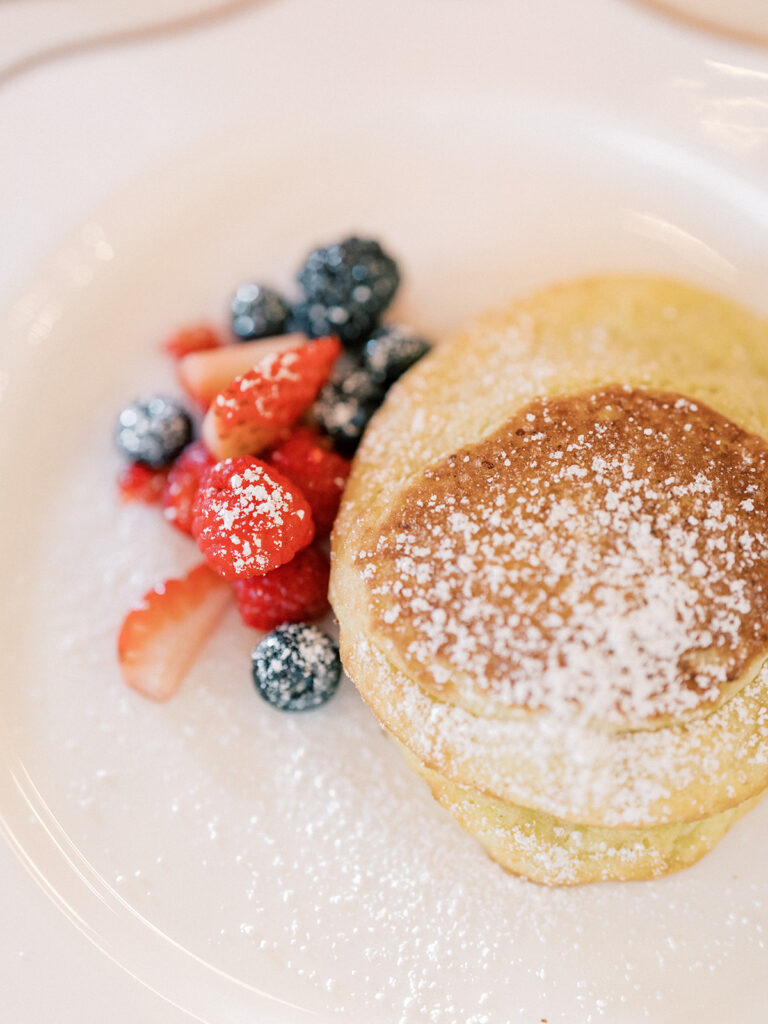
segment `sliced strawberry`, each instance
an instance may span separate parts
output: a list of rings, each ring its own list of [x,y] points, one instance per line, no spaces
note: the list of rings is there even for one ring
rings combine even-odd
[[[233,587],[242,619],[246,624],[263,631],[268,631],[284,623],[305,622],[320,618],[329,610],[328,591],[330,564],[326,555],[313,545],[299,551],[291,561],[263,576],[234,581]]]
[[[193,509],[193,534],[208,564],[224,578],[231,580],[262,575],[289,561],[296,552],[310,543],[314,535],[314,525],[310,508],[301,491],[278,471],[254,458],[243,457],[220,462],[207,472],[201,483]]]
[[[351,467],[351,461],[328,449],[325,440],[309,427],[298,426],[288,439],[272,450],[267,461],[300,487],[311,507],[318,538],[330,534]]]
[[[123,676],[128,685],[145,696],[158,701],[166,700],[176,692],[191,665],[231,598],[231,589],[220,577],[205,565],[200,565],[180,579],[170,579],[147,593],[140,604],[125,617],[118,639],[118,657]]]
[[[181,359],[191,353],[196,353],[219,348],[222,344],[222,340],[217,330],[208,324],[198,324],[183,327],[166,340],[163,345],[164,351],[174,358]]]
[[[150,504],[159,503],[163,494],[168,476],[168,468],[154,469],[142,463],[130,463],[120,473],[117,480],[119,495],[123,502],[140,501]]]
[[[219,458],[231,458],[249,454],[257,454],[280,439],[286,430],[295,424],[312,403],[329,376],[334,363],[342,350],[338,339],[330,337],[315,340],[298,349],[265,357],[246,373],[236,378],[214,399],[203,422],[202,436],[212,453]]]
[[[188,534],[192,534],[192,509],[203,475],[216,463],[203,443],[198,440],[187,446],[170,468],[162,495],[165,517],[173,526]]]
[[[189,395],[205,406],[236,377],[248,371],[261,359],[266,356],[300,347],[307,340],[304,334],[289,334],[280,337],[257,339],[252,341],[225,345],[215,350],[191,353],[180,360],[177,370],[180,382]]]

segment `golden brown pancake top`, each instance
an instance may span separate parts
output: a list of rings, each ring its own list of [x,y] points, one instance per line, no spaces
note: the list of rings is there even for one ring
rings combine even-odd
[[[426,469],[408,486],[395,508],[356,556],[369,590],[374,627],[409,673],[428,690],[472,707],[525,708],[622,723],[680,716],[716,704],[726,687],[741,679],[768,650],[768,445],[705,405],[673,393],[612,385],[587,393],[536,400],[517,413],[498,432]]]

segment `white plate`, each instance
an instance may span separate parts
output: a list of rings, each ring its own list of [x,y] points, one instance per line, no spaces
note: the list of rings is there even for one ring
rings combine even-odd
[[[747,41],[765,44],[768,40],[768,10],[763,0],[644,0],[661,11],[681,17],[697,28],[703,28],[716,32],[721,32]]]
[[[658,75],[659,109],[620,117],[611,95],[575,104],[565,81],[532,90],[427,88],[376,113],[353,103],[297,133],[280,119],[222,138],[156,172],[101,210],[44,266],[8,314],[0,375],[0,466],[5,594],[0,702],[0,815],[10,844],[73,925],[135,979],[198,1021],[296,1024],[305,1019],[376,1024],[638,1021],[759,1024],[764,1019],[768,806],[751,813],[699,866],[660,882],[549,891],[504,875],[431,799],[402,763],[348,683],[329,707],[310,716],[280,716],[255,697],[249,678],[250,636],[231,618],[213,638],[176,700],[158,707],[125,690],[115,666],[115,634],[125,609],[153,583],[195,562],[195,549],[147,508],[117,506],[110,435],[116,409],[135,394],[173,386],[170,369],[156,347],[169,328],[186,320],[219,315],[234,283],[248,274],[284,285],[309,246],[355,230],[380,236],[399,257],[408,279],[395,312],[438,336],[472,314],[541,283],[606,270],[664,271],[712,287],[767,313],[768,190],[761,162],[733,144],[736,121],[721,117],[706,144],[676,138],[662,114],[670,79]],[[700,80],[704,98],[722,98],[720,70]],[[80,1020],[75,1006],[60,1011],[58,1023]],[[115,1024],[134,1019],[116,1008]]]
[[[197,25],[217,16],[235,11],[256,0],[134,0],[128,5],[104,4],[96,0],[60,0],[54,7],[44,0],[6,0],[0,17],[0,83],[49,60],[75,53],[90,46],[101,46],[149,37],[154,33],[167,33]]]

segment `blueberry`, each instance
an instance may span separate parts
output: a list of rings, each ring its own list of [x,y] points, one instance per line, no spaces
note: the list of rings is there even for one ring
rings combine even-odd
[[[231,322],[232,331],[239,339],[246,340],[277,335],[285,332],[290,310],[288,303],[278,292],[271,288],[251,282],[244,282],[238,286],[230,302]]]
[[[306,300],[293,306],[291,316],[292,328],[314,338],[336,335],[346,347],[355,348],[367,336],[378,321],[378,317],[373,317],[364,310],[352,304],[328,306],[321,302],[312,300]]]
[[[355,398],[342,396],[331,386],[326,386],[313,407],[313,414],[316,422],[333,440],[338,450],[346,455],[353,455],[375,410],[365,405]]]
[[[407,327],[399,325],[390,325],[378,329],[365,344],[362,354],[362,364],[372,378],[386,388],[391,385],[430,350],[430,343]]]
[[[352,454],[359,443],[371,417],[383,400],[385,391],[356,358],[346,355],[339,360],[329,381],[322,390],[312,409],[313,418],[334,441],[337,448],[346,454]]]
[[[160,396],[154,396],[146,400],[137,400],[125,407],[119,415],[115,435],[116,445],[121,454],[132,462],[141,462],[153,468],[159,468],[172,462],[192,439],[193,431],[191,417],[175,400]]]
[[[281,625],[266,635],[252,653],[253,677],[257,690],[265,700],[279,710],[300,711],[316,708],[329,700],[338,688],[341,674],[341,664],[338,647],[331,638],[316,626],[302,623]]]
[[[342,396],[355,398],[364,404],[370,405],[375,408],[383,401],[386,390],[365,367],[359,357],[344,352],[334,366],[332,374],[329,382]]]
[[[313,338],[334,333],[346,346],[353,347],[362,343],[375,327],[381,315],[393,299],[400,280],[399,271],[395,262],[375,240],[352,237],[311,252],[297,275],[304,297],[293,309],[295,325]]]

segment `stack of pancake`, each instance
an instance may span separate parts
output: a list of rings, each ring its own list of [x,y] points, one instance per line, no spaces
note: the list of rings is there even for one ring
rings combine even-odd
[[[334,532],[331,588],[346,669],[373,711],[439,800],[508,870],[548,884],[655,877],[691,864],[707,852],[768,786],[768,477],[768,325],[723,299],[676,282],[638,277],[607,277],[551,288],[479,322],[429,355],[396,386],[364,437]]]

